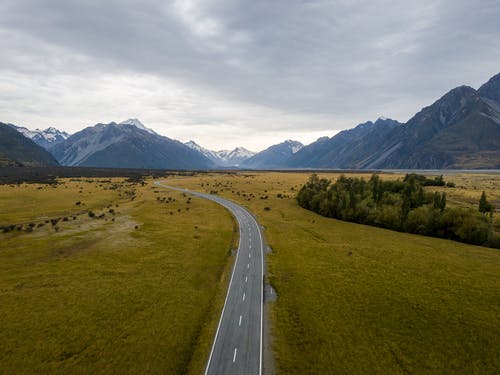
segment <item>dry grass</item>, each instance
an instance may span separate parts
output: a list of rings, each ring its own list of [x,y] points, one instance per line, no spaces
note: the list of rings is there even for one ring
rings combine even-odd
[[[21,231],[0,234],[0,330],[0,373],[200,373],[205,363],[225,293],[231,261],[230,250],[234,235],[232,218],[224,209],[211,202],[193,198],[190,202],[179,193],[160,190],[152,185],[126,184],[119,180],[112,181],[121,185],[117,190],[108,190],[112,183],[70,182],[38,190],[38,186],[0,187],[2,222],[7,223],[29,221],[71,215],[82,209],[73,204],[79,200],[85,203],[84,209],[93,209],[97,215],[106,214],[102,219],[91,218],[85,213],[57,224],[58,231],[50,224],[35,228],[31,234]],[[166,197],[176,200],[167,203]],[[116,211],[109,213],[110,206]]]
[[[213,191],[248,206],[266,228],[266,234],[274,252],[268,256],[268,277],[280,296],[272,310],[275,357],[278,373],[289,374],[362,373],[498,373],[500,366],[499,340],[500,334],[500,254],[497,250],[473,246],[450,241],[396,232],[325,218],[300,208],[292,197],[310,175],[295,173],[253,173],[249,174],[204,176],[171,182],[181,186],[204,191]],[[457,188],[446,191],[456,204],[471,205],[484,188],[493,202],[498,196],[498,179],[496,175],[465,175],[448,177],[457,183]],[[397,178],[397,175],[383,175],[383,178]],[[326,174],[327,178],[336,178],[336,174]]]

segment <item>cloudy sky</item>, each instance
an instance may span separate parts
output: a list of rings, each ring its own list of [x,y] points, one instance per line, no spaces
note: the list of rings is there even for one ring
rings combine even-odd
[[[285,139],[294,139],[308,143],[323,135],[331,135],[362,122],[383,116],[405,121],[453,87],[464,84],[477,88],[500,69],[500,0],[421,0],[417,1],[329,0],[219,0],[212,1],[118,0],[1,0],[0,5],[0,121],[13,123],[31,128],[53,126],[72,132],[100,122],[105,123],[135,117],[161,134],[185,141],[192,139],[211,149],[231,148],[240,145],[257,151]]]

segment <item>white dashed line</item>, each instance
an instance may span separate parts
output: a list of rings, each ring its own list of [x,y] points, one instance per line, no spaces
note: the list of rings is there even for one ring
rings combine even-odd
[[[233,359],[233,363],[235,363],[236,359],[237,352],[237,348],[234,349]]]
[[[239,318],[239,322],[238,326],[241,326],[242,317],[241,314]]]
[[[248,270],[250,266],[250,265],[248,262],[247,267]]]
[[[244,302],[246,295],[244,292],[242,299]]]
[[[248,279],[246,275],[245,277],[245,281],[246,283]]]

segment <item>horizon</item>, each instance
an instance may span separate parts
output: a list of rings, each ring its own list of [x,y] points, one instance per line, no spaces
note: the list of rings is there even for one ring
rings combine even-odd
[[[53,127],[72,133],[94,124],[136,118],[159,134],[184,142],[191,140],[210,150],[244,148],[256,152],[288,139],[296,140],[306,145],[323,136],[331,137],[341,131],[384,116],[404,123],[422,108],[431,104],[451,89],[463,85],[477,88],[498,72],[500,30],[497,25],[500,3],[484,0],[472,4],[466,1],[425,1],[411,7],[391,1],[349,3],[324,1],[281,3],[256,2],[227,4],[213,1],[178,1],[168,4],[158,1],[145,3],[125,2],[120,6],[82,1],[42,4],[7,0],[1,4],[0,41],[4,56],[0,64],[3,86],[0,98],[1,121],[32,129]]]

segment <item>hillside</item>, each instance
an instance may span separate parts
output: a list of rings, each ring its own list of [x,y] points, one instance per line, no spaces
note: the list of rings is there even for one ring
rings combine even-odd
[[[500,168],[500,74],[493,77],[478,90],[463,85],[450,91],[431,105],[424,108],[404,124],[393,120],[383,119],[358,125],[356,128],[340,132],[332,138],[324,137],[303,148],[284,163],[286,167],[301,168],[394,169],[483,169]]]
[[[246,168],[263,169],[270,169],[279,167],[294,154],[304,147],[303,144],[297,141],[288,140],[279,144],[273,145],[266,149],[243,161],[242,166]]]
[[[67,139],[71,135],[64,131],[61,131],[53,127],[50,127],[43,130],[39,129],[31,130],[25,127],[17,126],[12,124],[8,124],[13,128],[22,134],[26,137],[30,139],[40,146],[47,150],[49,150],[57,144],[62,142]]]
[[[295,167],[325,168],[356,168],[353,165],[353,160],[366,157],[374,154],[378,152],[378,144],[384,140],[394,129],[401,125],[399,122],[391,119],[380,118],[374,122],[370,121],[359,125],[352,129],[342,131],[332,138],[323,137],[303,148],[295,154],[290,157],[285,163],[286,166]]]
[[[47,166],[57,165],[58,163],[50,153],[31,140],[27,138],[7,124],[0,123],[0,166],[5,165]]]
[[[63,142],[55,146],[52,151],[57,160],[63,165],[122,168],[147,168],[170,169],[206,169],[212,167],[212,162],[203,155],[179,142],[139,127],[125,123],[119,124],[113,122],[108,124],[98,124],[76,133]]]

